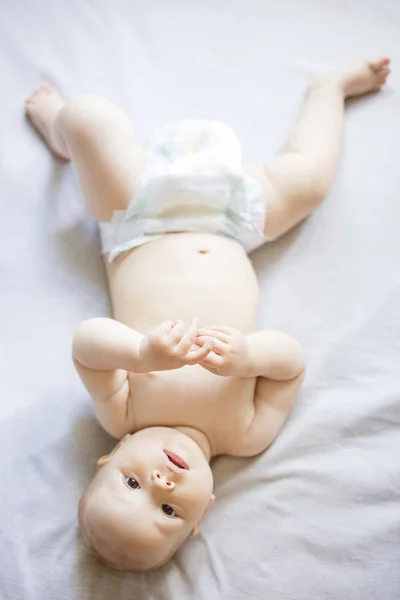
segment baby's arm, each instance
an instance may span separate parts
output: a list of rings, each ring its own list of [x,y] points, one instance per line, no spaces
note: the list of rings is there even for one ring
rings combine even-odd
[[[280,381],[267,379],[262,377],[258,377],[255,390],[254,401],[254,415],[249,428],[239,448],[238,454],[242,456],[253,456],[258,454],[263,451],[271,445],[277,437],[293,407],[296,397],[304,378],[304,370],[294,378],[286,381]]]
[[[213,343],[211,339],[201,347],[194,346],[198,328],[198,322],[195,318],[186,331],[180,321],[166,321],[146,336],[115,320],[106,318],[94,318],[82,323],[75,334],[73,344],[73,356],[75,365],[84,385],[93,399],[97,418],[106,431],[118,438],[134,429],[131,400],[131,390],[133,378],[129,374],[176,369],[185,365],[194,364],[204,359],[211,350]]]
[[[73,342],[73,354],[74,364],[82,381],[93,400],[97,418],[106,431],[119,438],[125,434],[133,424],[129,401],[130,387],[128,373],[140,371],[140,344],[144,336],[132,329],[115,320],[106,318],[94,318],[83,322],[76,331]]]
[[[201,363],[203,367],[218,375],[226,376],[257,377],[254,399],[254,414],[249,428],[243,440],[239,445],[235,454],[242,456],[253,456],[265,450],[276,438],[292,408],[298,391],[304,378],[305,358],[300,345],[292,337],[277,331],[261,331],[245,336],[235,329],[224,327],[214,327],[201,330],[198,340],[202,343],[210,336],[214,336],[214,349]]]
[[[269,379],[284,381],[290,380],[294,378],[305,369],[305,358],[304,353],[300,345],[295,339],[284,333],[272,330],[265,330],[250,334],[246,337],[249,349],[249,359],[243,377],[253,377],[260,376]]]

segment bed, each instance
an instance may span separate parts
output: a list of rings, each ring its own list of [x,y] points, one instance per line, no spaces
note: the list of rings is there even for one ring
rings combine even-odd
[[[0,600],[182,600],[188,598],[206,600],[344,600],[400,599],[400,217],[400,4],[394,0],[233,0],[229,2],[90,0],[50,1],[13,0],[0,6],[1,139],[0,310],[2,399],[0,403]],[[55,81],[67,98],[85,92],[99,93],[120,105],[132,118],[144,141],[155,127],[181,117],[221,119],[233,127],[241,138],[247,161],[266,159],[279,150],[294,119],[309,76],[353,58],[386,53],[394,59],[390,84],[383,92],[349,103],[344,149],[334,186],[325,202],[310,219],[282,239],[257,251],[252,257],[261,281],[260,326],[279,328],[299,338],[307,353],[309,368],[298,402],[282,434],[268,452],[254,459],[219,458],[214,465],[217,501],[198,534],[160,571],[143,574],[116,573],[103,567],[84,551],[77,531],[76,502],[94,472],[96,459],[114,445],[94,419],[91,403],[73,368],[70,355],[72,333],[84,318],[109,314],[110,309],[96,226],[87,218],[72,171],[50,156],[23,117],[24,99],[41,80]]]

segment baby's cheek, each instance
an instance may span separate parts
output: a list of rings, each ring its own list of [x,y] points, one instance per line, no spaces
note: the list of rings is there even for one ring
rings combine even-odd
[[[198,513],[203,513],[208,504],[212,491],[208,490],[209,486],[209,482],[204,482],[204,485],[201,485],[201,482],[196,482],[196,484],[191,487],[191,489],[186,492],[185,497],[185,501],[187,504],[193,515],[198,515]]]

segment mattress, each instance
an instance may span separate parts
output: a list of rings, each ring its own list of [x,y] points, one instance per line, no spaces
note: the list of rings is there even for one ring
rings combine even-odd
[[[392,0],[232,0],[228,2],[164,0],[31,1],[15,0],[0,5],[0,75],[2,83],[0,120],[1,206],[0,233],[1,370],[0,435],[0,600],[172,600],[195,599],[342,600],[394,600],[400,598],[400,267],[400,153],[400,4]],[[268,452],[252,460],[221,457],[214,462],[216,502],[196,538],[187,543],[167,566],[150,574],[113,573],[88,556],[78,536],[76,509],[79,496],[92,476],[97,458],[114,445],[95,421],[91,403],[71,364],[71,338],[81,320],[111,313],[96,226],[87,216],[71,169],[51,157],[23,117],[24,98],[43,80],[54,81],[68,98],[86,92],[100,94],[121,106],[132,118],[139,136],[146,141],[154,128],[181,117],[225,120],[239,134],[247,161],[267,160],[279,151],[298,110],[309,77],[351,59],[386,54],[393,58],[393,72],[386,90],[348,103],[344,150],[334,184],[325,202],[306,222],[275,243],[258,250],[252,257],[261,283],[260,326],[282,329],[298,338],[308,353],[308,374],[294,410],[281,435]]]

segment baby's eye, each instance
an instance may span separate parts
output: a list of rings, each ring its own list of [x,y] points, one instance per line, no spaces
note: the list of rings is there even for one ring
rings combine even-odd
[[[170,517],[173,517],[177,516],[175,511],[170,505],[166,504],[162,504],[161,508],[164,514]]]
[[[139,483],[133,478],[131,477],[125,477],[125,482],[128,487],[132,489],[139,489],[140,487]]]

